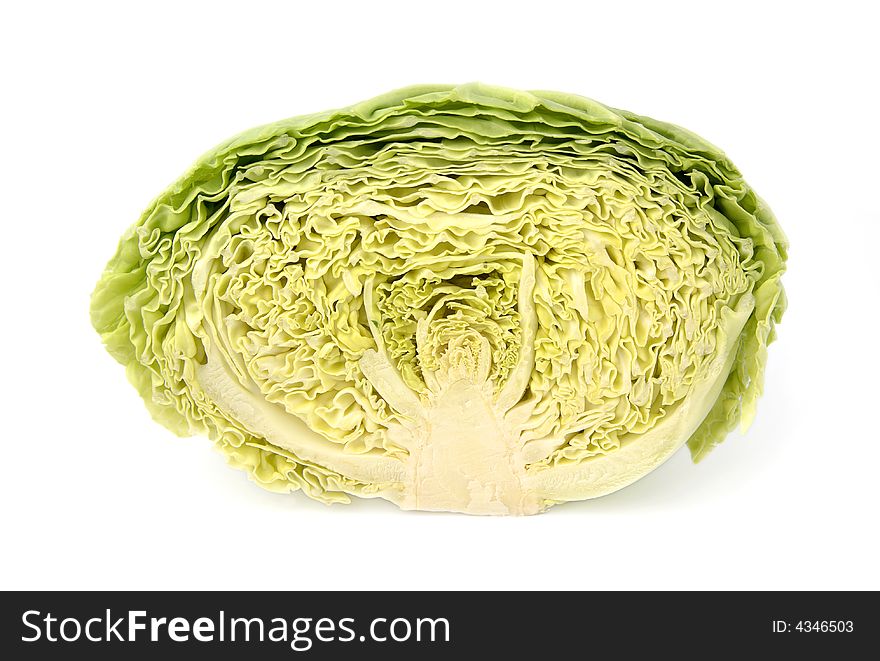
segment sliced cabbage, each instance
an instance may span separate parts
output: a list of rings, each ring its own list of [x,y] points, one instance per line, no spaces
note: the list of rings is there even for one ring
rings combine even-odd
[[[243,133],[210,152],[156,200],[123,238],[92,296],[93,324],[158,421],[179,435],[204,434],[259,484],[276,492],[298,490],[325,502],[347,502],[350,495],[387,498],[403,508],[490,514],[531,514],[561,502],[596,497],[626,486],[655,468],[685,443],[698,461],[738,423],[749,425],[760,393],[767,348],[786,305],[781,282],[787,243],[772,214],[721,151],[684,129],[568,94],[531,93],[476,85],[407,88],[342,110],[289,119]]]

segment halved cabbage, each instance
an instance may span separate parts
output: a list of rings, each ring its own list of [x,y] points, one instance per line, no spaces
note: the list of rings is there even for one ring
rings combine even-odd
[[[571,95],[547,92],[528,93],[474,84],[407,88],[342,110],[290,119],[246,132],[210,152],[152,204],[124,237],[92,296],[91,318],[111,354],[123,364],[155,419],[180,435],[208,434],[236,467],[245,468],[260,485],[279,492],[299,489],[326,502],[348,502],[348,494],[389,499],[404,508],[490,514],[530,514],[560,502],[601,496],[643,477],[687,441],[694,459],[702,458],[737,422],[750,423],[760,394],[767,347],[786,304],[781,284],[787,243],[772,214],[721,151],[683,129]]]

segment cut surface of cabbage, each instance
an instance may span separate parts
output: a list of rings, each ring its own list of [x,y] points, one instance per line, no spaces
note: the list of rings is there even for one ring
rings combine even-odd
[[[786,304],[781,283],[788,244],[772,213],[720,150],[681,128],[569,94],[518,91],[472,84],[407,88],[340,110],[285,120],[245,132],[208,153],[156,200],[122,238],[92,297],[91,318],[111,354],[122,364],[156,420],[180,435],[207,434],[235,467],[244,468],[259,485],[278,491],[300,490],[324,502],[347,502],[350,495],[387,498],[405,509],[529,515],[561,502],[597,497],[622,488],[648,473],[686,443],[698,461],[736,425],[748,426],[761,392],[766,353]]]

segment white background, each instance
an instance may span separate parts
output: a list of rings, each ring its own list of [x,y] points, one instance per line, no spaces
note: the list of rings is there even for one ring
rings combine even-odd
[[[597,3],[377,2],[249,2],[17,3],[4,9],[0,47],[2,234],[2,479],[0,483],[0,588],[264,588],[268,589],[591,588],[880,588],[877,511],[880,492],[878,309],[880,302],[880,152],[877,17],[869,15],[871,3]],[[530,519],[404,513],[381,501],[326,507],[302,496],[265,493],[229,467],[204,438],[178,439],[153,422],[88,323],[88,295],[121,235],[151,200],[201,153],[238,131],[284,117],[349,104],[409,83],[478,81],[513,87],[572,92],[688,127],[724,148],[775,211],[792,244],[786,286],[791,305],[770,353],[765,392],[754,427],[743,437],[736,433],[697,467],[684,452],[634,486],[597,501],[565,505]]]

